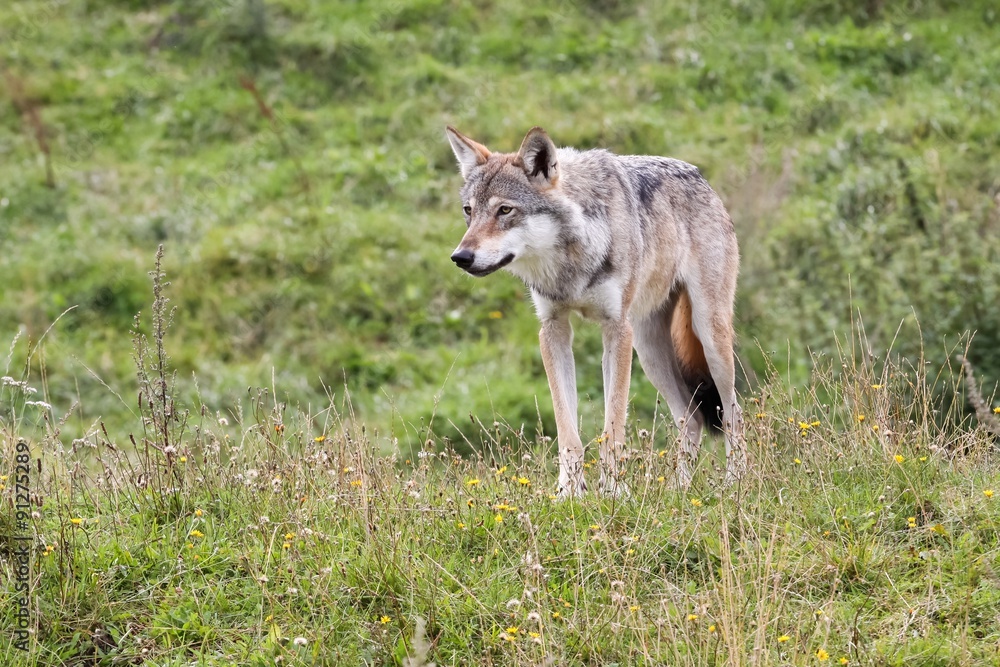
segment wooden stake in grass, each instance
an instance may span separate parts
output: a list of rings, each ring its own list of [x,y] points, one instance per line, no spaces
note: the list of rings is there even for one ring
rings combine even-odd
[[[36,142],[44,157],[46,173],[46,186],[53,189],[56,187],[51,157],[51,150],[47,140],[45,127],[41,119],[38,102],[25,94],[22,80],[4,66],[4,77],[7,83],[12,103],[32,130]]]

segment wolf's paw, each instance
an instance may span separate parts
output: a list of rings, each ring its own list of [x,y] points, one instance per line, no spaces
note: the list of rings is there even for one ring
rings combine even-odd
[[[631,492],[628,486],[625,482],[616,479],[612,477],[605,477],[599,483],[599,489],[601,494],[606,497],[622,499],[627,499],[631,497]]]
[[[727,466],[725,475],[722,484],[723,488],[728,488],[738,484],[745,476],[747,471],[747,467],[745,461],[739,464],[736,464],[732,460]]]
[[[582,477],[578,479],[574,480],[567,476],[566,477],[560,476],[559,485],[557,496],[559,500],[564,500],[576,497],[581,497],[586,493],[587,489],[586,484]]]
[[[667,477],[668,483],[668,488],[682,492],[687,492],[691,486],[693,478],[693,474],[686,466],[680,465],[677,469],[674,474]]]

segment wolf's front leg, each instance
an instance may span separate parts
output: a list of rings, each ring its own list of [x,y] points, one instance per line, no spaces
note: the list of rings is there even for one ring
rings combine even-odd
[[[605,399],[605,424],[600,447],[600,459],[601,467],[599,488],[604,495],[626,497],[630,494],[628,488],[622,480],[625,439],[625,425],[632,360],[633,330],[628,320],[623,317],[619,320],[608,321],[603,324],[603,368]]]
[[[567,315],[543,320],[539,337],[542,357],[549,384],[556,419],[559,451],[559,496],[563,498],[582,495],[586,489],[583,472],[584,452],[577,426],[577,399],[575,366],[572,349],[573,331]]]

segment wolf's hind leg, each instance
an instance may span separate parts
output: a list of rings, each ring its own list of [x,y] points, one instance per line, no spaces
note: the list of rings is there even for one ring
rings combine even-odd
[[[677,361],[670,330],[673,303],[662,309],[634,322],[634,345],[644,372],[649,380],[665,399],[680,433],[676,464],[677,483],[679,487],[685,489],[689,487],[700,448],[703,425],[702,417],[693,402],[693,396],[682,377]]]
[[[732,293],[735,289],[735,283],[733,289],[712,298],[695,290],[690,290],[692,306],[692,324],[704,350],[706,361],[722,402],[723,414],[723,428],[725,436],[727,460],[725,482],[727,486],[739,481],[747,470],[747,461],[742,411],[739,405],[735,388],[735,372],[734,335],[732,319]]]
[[[575,366],[572,349],[573,331],[567,315],[556,318],[544,320],[539,334],[541,354],[551,393],[557,426],[559,464],[558,495],[563,498],[582,495],[586,490],[583,472],[584,452],[577,425],[577,402]]]

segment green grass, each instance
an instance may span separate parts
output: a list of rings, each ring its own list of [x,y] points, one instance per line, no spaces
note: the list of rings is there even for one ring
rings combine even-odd
[[[537,350],[537,324],[520,282],[504,274],[478,282],[460,274],[447,258],[463,232],[456,200],[460,179],[442,129],[449,122],[497,149],[514,150],[529,127],[540,123],[562,145],[670,155],[698,164],[727,202],[737,223],[744,258],[737,310],[740,351],[749,388],[774,364],[797,385],[810,375],[809,351],[830,354],[861,310],[874,346],[914,357],[922,347],[937,364],[965,331],[977,332],[968,355],[987,378],[1000,377],[1000,220],[997,211],[1000,134],[994,116],[1000,97],[997,13],[991,2],[705,2],[568,1],[461,4],[437,0],[317,3],[298,0],[7,2],[0,12],[0,58],[6,79],[0,95],[0,251],[0,340],[36,340],[65,309],[73,307],[47,336],[44,373],[56,416],[72,412],[63,430],[78,438],[100,417],[115,437],[125,437],[128,411],[101,383],[130,394],[129,327],[145,301],[146,271],[157,244],[165,241],[178,316],[172,352],[186,398],[194,397],[193,373],[211,410],[231,412],[247,387],[277,383],[289,403],[307,408],[351,391],[357,415],[370,425],[418,444],[431,412],[457,442],[470,415],[554,426],[549,402],[524,399],[548,392]],[[592,327],[578,327],[581,394],[600,404],[600,337]],[[45,171],[32,124],[17,106],[36,109],[51,151],[56,188],[44,187]],[[248,76],[279,120],[269,123],[240,79]],[[41,374],[21,346],[10,364],[21,376]],[[632,392],[647,406],[656,398],[648,383],[637,377]]]
[[[979,665],[991,660],[1000,637],[1000,601],[994,568],[1000,553],[1000,468],[988,427],[935,408],[935,382],[956,389],[958,379],[930,374],[924,364],[875,363],[851,353],[818,369],[805,391],[790,392],[776,376],[746,399],[752,471],[741,485],[720,491],[722,443],[708,440],[691,491],[673,488],[673,426],[668,416],[631,429],[626,477],[633,498],[556,501],[552,442],[502,421],[475,427],[487,447],[466,456],[433,435],[417,448],[371,432],[353,419],[350,402],[338,399],[310,415],[290,409],[265,389],[252,391],[235,415],[175,403],[168,369],[160,372],[162,329],[136,342],[145,404],[134,450],[112,443],[101,429],[64,447],[56,425],[31,450],[35,517],[24,532],[32,541],[33,649],[25,655],[0,639],[0,657],[11,666],[142,663],[166,665],[365,664],[592,664],[611,665],[816,664],[822,652],[853,664]],[[28,415],[31,388],[7,383],[1,397]],[[3,432],[4,474],[12,474],[17,422]],[[594,443],[584,474],[597,486]],[[15,608],[9,600],[1,612],[5,627],[13,627]],[[10,560],[1,560],[4,581],[14,581]],[[16,532],[7,513],[6,540]],[[13,503],[12,486],[0,494]]]

